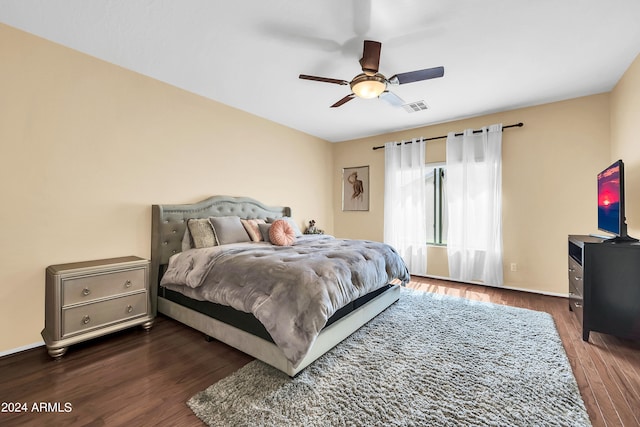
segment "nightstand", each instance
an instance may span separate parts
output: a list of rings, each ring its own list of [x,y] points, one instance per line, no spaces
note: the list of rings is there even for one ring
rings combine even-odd
[[[151,310],[149,282],[149,261],[135,256],[124,257],[56,265],[49,266],[46,271],[45,314],[45,327],[41,333],[51,357],[58,358],[63,356],[69,345],[84,341],[127,328],[140,325],[147,330],[151,328],[154,319]]]

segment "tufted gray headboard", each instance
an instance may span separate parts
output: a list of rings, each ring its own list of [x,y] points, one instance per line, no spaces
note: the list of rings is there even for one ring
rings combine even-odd
[[[183,237],[188,219],[195,218],[206,218],[214,216],[238,216],[242,218],[259,218],[291,216],[291,211],[289,207],[269,207],[258,201],[247,197],[213,196],[197,203],[174,205],[152,205],[151,265],[150,281],[151,281],[153,311],[156,312],[156,302],[158,286],[161,273],[172,255],[181,251]]]

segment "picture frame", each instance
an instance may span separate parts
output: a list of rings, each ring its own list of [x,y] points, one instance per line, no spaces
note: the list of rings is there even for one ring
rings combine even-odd
[[[369,185],[369,166],[363,166],[342,168],[342,211],[369,211],[369,196],[370,192]]]

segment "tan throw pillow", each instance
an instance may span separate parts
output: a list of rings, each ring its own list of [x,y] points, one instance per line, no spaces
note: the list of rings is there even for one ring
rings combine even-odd
[[[292,226],[285,220],[280,220],[274,221],[269,229],[269,237],[271,242],[276,245],[281,246],[289,246],[293,244],[296,239],[295,232]]]
[[[195,248],[200,248],[216,246],[216,241],[211,223],[209,221],[207,217],[203,219],[188,219],[187,225]]]
[[[265,224],[265,220],[261,219],[241,219],[241,222],[252,241],[255,242],[263,241],[262,234],[260,233],[259,224]]]

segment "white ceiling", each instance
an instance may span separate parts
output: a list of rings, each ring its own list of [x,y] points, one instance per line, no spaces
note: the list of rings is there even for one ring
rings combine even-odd
[[[586,95],[610,91],[640,51],[640,0],[243,0],[0,0],[1,22],[203,96],[324,139],[335,142]],[[382,42],[380,72],[386,76],[443,65],[445,77],[390,88],[406,102],[425,101],[431,109],[410,114],[379,99],[355,99],[336,109],[328,107],[349,93],[349,87],[297,79],[300,73],[349,80],[361,72],[359,62],[364,38]]]

